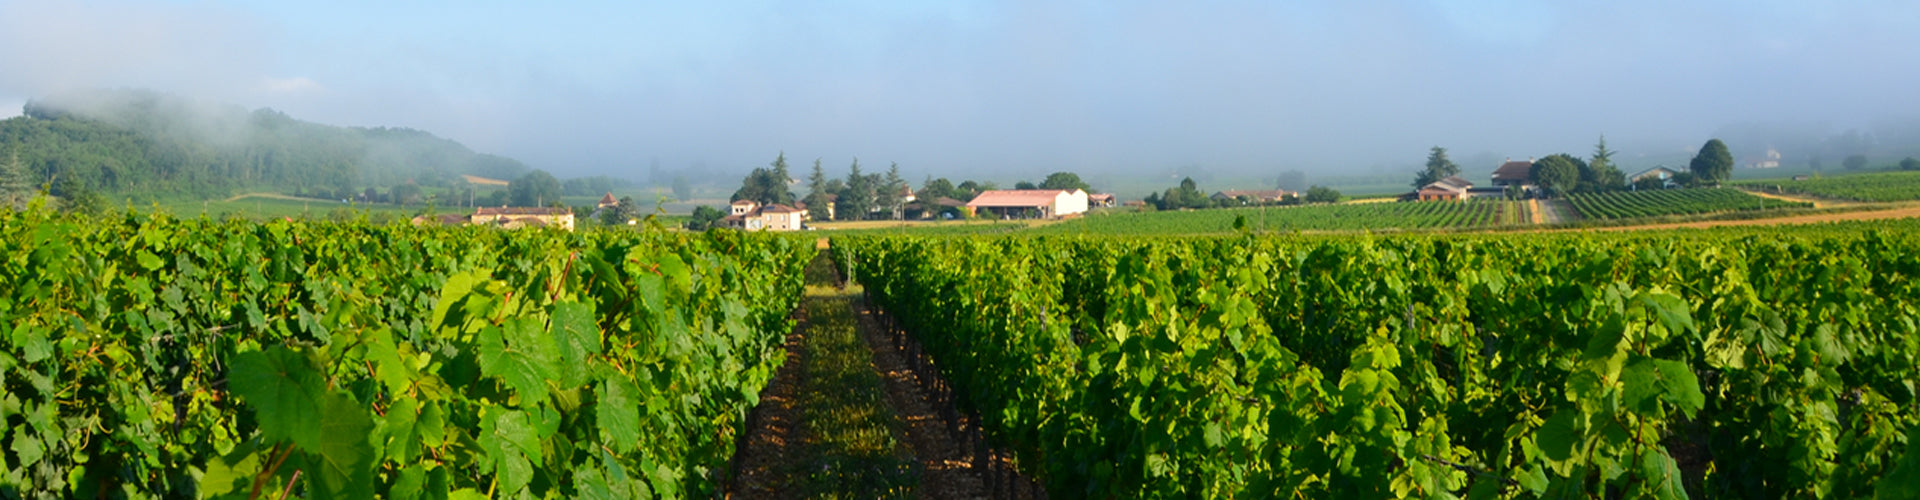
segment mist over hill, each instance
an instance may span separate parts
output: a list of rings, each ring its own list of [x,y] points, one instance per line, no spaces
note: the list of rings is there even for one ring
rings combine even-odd
[[[20,162],[38,183],[53,183],[55,192],[82,189],[119,193],[166,193],[217,197],[245,189],[277,189],[308,192],[349,192],[368,187],[388,187],[401,184],[446,185],[466,174],[509,180],[530,170],[516,159],[475,152],[460,143],[419,130],[381,127],[342,127],[303,121],[268,108],[254,109],[142,90],[104,90],[58,94],[28,101],[21,116],[0,121],[0,162]]]

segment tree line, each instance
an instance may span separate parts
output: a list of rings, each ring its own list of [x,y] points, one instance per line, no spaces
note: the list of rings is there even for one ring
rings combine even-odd
[[[1545,189],[1549,195],[1592,193],[1638,189],[1659,189],[1665,187],[1667,180],[1651,176],[1630,181],[1612,160],[1618,151],[1610,149],[1603,134],[1599,139],[1591,156],[1585,159],[1566,153],[1551,154],[1533,161],[1528,173],[1529,181]],[[1687,169],[1673,175],[1672,182],[1681,186],[1716,186],[1730,178],[1734,162],[1726,144],[1718,138],[1707,141],[1690,161]],[[1417,173],[1412,184],[1417,189],[1459,174],[1461,168],[1448,158],[1446,147],[1435,146],[1430,149],[1425,168]],[[1519,197],[1520,193],[1510,191],[1510,196]]]
[[[863,169],[858,158],[853,159],[844,177],[828,177],[822,159],[816,159],[806,180],[805,195],[800,195],[792,190],[800,181],[792,177],[789,163],[782,151],[768,166],[756,168],[742,179],[741,186],[729,197],[729,201],[749,200],[764,206],[775,204],[807,208],[809,221],[899,220],[914,215],[931,215],[955,218],[967,217],[966,212],[959,207],[942,205],[942,200],[964,203],[972,200],[983,192],[1001,189],[996,183],[989,181],[963,180],[957,184],[948,178],[926,177],[917,190],[900,173],[898,163],[891,163],[885,172],[873,172]],[[1077,189],[1092,193],[1092,187],[1073,172],[1054,172],[1038,183],[1023,180],[1015,184],[1014,189]],[[696,208],[688,227],[703,230],[727,214],[723,210],[703,206]]]
[[[1288,193],[1275,200],[1260,200],[1244,196],[1216,199],[1200,190],[1192,177],[1185,177],[1178,185],[1157,193],[1150,193],[1144,200],[1146,206],[1159,210],[1226,208],[1256,205],[1296,205],[1306,203],[1330,203],[1338,201],[1342,194],[1331,188],[1316,185],[1310,186],[1304,194]]]

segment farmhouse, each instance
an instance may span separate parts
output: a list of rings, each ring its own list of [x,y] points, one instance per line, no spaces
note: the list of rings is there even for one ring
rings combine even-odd
[[[1253,203],[1259,204],[1270,203],[1276,203],[1289,196],[1298,196],[1295,192],[1284,190],[1223,190],[1213,194],[1210,198],[1217,201],[1234,200],[1244,196]]]
[[[1673,178],[1678,172],[1663,166],[1657,166],[1650,169],[1634,174],[1628,178],[1628,184],[1638,187],[1643,180],[1652,179],[1658,181],[1663,188],[1672,188],[1676,186]]]
[[[965,205],[977,213],[995,215],[1002,218],[1051,218],[1087,212],[1089,195],[1079,189],[1061,190],[1030,189],[1026,190],[991,190],[982,192]]]
[[[1517,161],[1509,159],[1496,169],[1491,176],[1492,184],[1497,187],[1516,186],[1532,186],[1531,171],[1533,162],[1531,158],[1525,161]]]
[[[617,206],[619,202],[609,191],[597,202],[596,209],[604,209],[608,207]]]
[[[803,223],[808,213],[806,209],[779,204],[763,205],[751,200],[739,200],[730,204],[730,215],[721,219],[722,226],[746,230],[792,231],[803,229]]]
[[[1450,200],[1462,200],[1470,197],[1469,191],[1473,188],[1471,182],[1457,176],[1451,176],[1423,186],[1415,193],[1415,198],[1421,201]]]
[[[1107,193],[1089,194],[1088,199],[1089,207],[1113,207],[1115,203],[1114,195]]]
[[[570,231],[574,230],[574,215],[570,209],[564,208],[536,207],[480,207],[469,220],[470,224],[478,225],[482,224],[495,225],[509,229],[524,227],[557,227]]]

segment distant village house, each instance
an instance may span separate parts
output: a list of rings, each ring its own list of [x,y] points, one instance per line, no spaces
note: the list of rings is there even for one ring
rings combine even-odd
[[[752,200],[739,200],[730,204],[730,214],[720,220],[722,226],[745,230],[793,231],[804,229],[803,225],[808,213],[806,209],[779,204],[762,205]]]

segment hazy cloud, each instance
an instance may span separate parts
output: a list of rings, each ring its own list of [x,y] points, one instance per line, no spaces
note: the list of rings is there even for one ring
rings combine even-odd
[[[1731,122],[1817,123],[1820,129],[1868,128],[1879,119],[1920,114],[1920,102],[1907,97],[1920,79],[1920,31],[1904,25],[1920,16],[1920,4],[1905,1],[1785,2],[1628,0],[1615,2],[1443,1],[1114,3],[1110,2],[809,3],[773,2],[547,5],[506,3],[358,4],[86,2],[26,0],[0,7],[0,104],[71,87],[141,87],[285,110],[295,116],[329,123],[418,127],[566,175],[608,172],[641,178],[649,158],[675,169],[699,162],[730,169],[764,164],[779,150],[806,161],[821,156],[838,171],[855,155],[874,166],[897,160],[910,174],[943,173],[1145,170],[1197,164],[1218,170],[1300,168],[1331,173],[1419,163],[1430,145],[1446,145],[1462,156],[1527,156],[1586,151],[1602,132],[1625,156],[1692,148]]]

